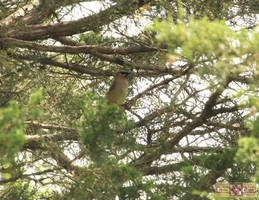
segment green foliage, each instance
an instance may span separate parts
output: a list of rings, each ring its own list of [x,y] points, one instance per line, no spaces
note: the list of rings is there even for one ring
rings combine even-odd
[[[5,194],[4,196],[1,196],[1,199],[6,200],[14,199],[18,200],[22,200],[26,199],[29,200],[33,200],[37,198],[37,194],[36,196],[37,191],[36,189],[31,186],[31,185],[27,183],[23,183],[19,181],[18,181],[14,184],[13,184]]]
[[[129,127],[131,123],[127,121],[127,117],[123,109],[116,105],[105,105],[104,100],[96,96],[91,93],[89,93],[86,97],[83,114],[78,123],[79,127],[82,127],[81,134],[82,142],[87,146],[85,147],[89,150],[89,154],[92,159],[99,164],[105,163],[109,155],[112,155],[116,157],[124,153],[126,149],[134,146],[135,140],[134,135],[129,136],[123,135],[118,135],[118,132],[123,132]]]
[[[234,149],[230,149],[220,154],[216,153],[215,153],[204,155],[199,156],[195,156],[195,158],[201,162],[207,169],[215,170],[219,170],[229,168],[231,167],[233,163],[233,159],[235,155],[236,150]]]
[[[188,24],[181,20],[177,25],[170,21],[161,21],[163,22],[156,21],[151,29],[158,31],[157,39],[162,43],[166,42],[168,46],[169,54],[176,54],[194,64],[204,66],[198,73],[202,76],[207,75],[213,75],[217,77],[218,81],[225,81],[227,77],[234,77],[246,70],[245,65],[257,62],[253,57],[259,50],[259,39],[257,30],[252,31],[249,35],[247,29],[242,29],[236,32],[227,26],[225,21],[215,20],[211,22],[207,17],[197,20],[190,18]],[[246,57],[242,57],[243,55],[247,55]],[[237,63],[243,63],[238,65]]]
[[[250,112],[250,114],[246,120],[248,129],[251,133],[251,137],[244,137],[240,139],[239,140],[238,145],[239,143],[239,148],[236,157],[236,161],[240,162],[241,163],[248,163],[253,162],[257,166],[256,179],[257,183],[259,183],[259,130],[259,115],[258,117],[259,109],[259,100],[258,93],[256,90],[256,84],[253,83],[249,86],[251,86],[252,91],[245,91],[247,92],[246,96],[248,100],[244,103],[244,107],[245,107],[249,108]]]
[[[233,163],[231,168],[225,172],[225,177],[228,182],[251,182],[251,177],[253,177],[256,173],[256,169],[255,164],[251,161],[246,162],[248,163],[244,163],[234,162],[232,161]]]
[[[80,181],[77,182],[77,184],[73,184],[68,192],[64,196],[65,199],[73,199],[77,200],[90,199],[115,199],[115,196],[117,196],[121,199],[126,199],[130,200],[136,199],[145,193],[149,199],[158,200],[162,200],[161,194],[153,191],[155,184],[151,181],[144,181],[141,173],[140,173],[134,168],[124,164],[120,164],[116,161],[111,159],[104,164],[103,164],[101,168],[96,168],[92,166],[84,169],[80,174]]]
[[[83,34],[84,33],[80,34],[80,41],[85,41],[83,42],[87,45],[94,45],[109,41],[109,39],[105,37],[101,34],[91,31],[89,33]]]
[[[29,1],[11,1],[0,1],[0,14],[1,22],[7,22],[11,25],[1,24],[0,37],[0,180],[1,187],[0,199],[65,199],[69,200],[102,199],[151,199],[155,200],[170,199],[205,199],[211,193],[213,185],[217,180],[233,181],[248,181],[259,165],[259,135],[258,100],[259,70],[258,66],[259,36],[254,14],[258,13],[255,1],[187,0],[175,1],[161,0],[157,1],[143,0],[84,1],[70,0],[61,1],[48,0],[33,4]],[[135,80],[129,83],[129,112],[116,105],[107,105],[103,97],[110,82],[109,76],[115,71],[131,69]],[[241,19],[248,29],[233,29],[226,25],[234,23]],[[214,93],[215,89],[230,78],[232,81],[221,94]],[[151,31],[143,31],[141,28],[158,17]],[[17,16],[12,14],[25,9],[32,15]],[[239,148],[235,162],[237,140],[245,135],[239,142]],[[86,45],[86,50],[82,53],[82,45]],[[91,9],[90,3],[99,7]],[[231,91],[232,98],[229,98],[228,91]],[[81,11],[80,20],[76,15]],[[214,98],[206,104],[210,96]],[[134,124],[129,118],[135,119]],[[138,8],[139,3],[144,6]],[[187,68],[191,70],[181,72]]]
[[[41,90],[31,95],[31,99],[27,105],[23,105],[18,103],[19,102],[11,101],[9,102],[9,106],[4,108],[0,109],[0,150],[1,162],[5,161],[12,160],[15,154],[17,153],[24,143],[25,139],[24,134],[25,126],[25,121],[28,119],[34,119],[40,116],[43,113],[36,107],[42,98]]]
[[[121,161],[124,157],[134,150],[138,148],[136,143],[134,134],[127,133],[127,130],[132,126],[132,122],[127,120],[127,117],[124,110],[120,107],[116,105],[107,105],[104,99],[91,93],[86,93],[84,100],[84,111],[82,116],[78,121],[78,126],[81,127],[81,139],[86,149],[88,155],[91,159],[87,168],[81,178],[82,187],[87,188],[88,192],[86,192],[82,189],[77,199],[92,198],[109,199],[114,198],[116,194],[122,199],[137,199],[144,193],[152,199],[163,199],[159,194],[152,191],[154,185],[152,181],[144,181],[141,173],[134,168],[126,164]],[[69,196],[78,191],[77,186],[73,186],[67,195]],[[118,132],[122,133],[119,136]]]
[[[0,161],[1,177],[4,179],[8,179],[13,178],[19,174],[22,173],[20,168],[16,166],[14,159],[20,149],[24,145],[25,139],[24,133],[26,126],[25,122],[29,119],[31,120],[36,119],[42,115],[42,112],[37,106],[42,99],[42,91],[40,90],[31,95],[30,100],[27,105],[19,103],[15,101],[10,101],[8,106],[4,108],[0,109]],[[22,190],[20,191],[17,188],[17,193],[18,192],[22,192],[24,188],[28,186],[20,185],[15,185],[14,189],[21,186]],[[16,195],[16,193],[12,191],[11,195]],[[25,194],[19,194],[16,196],[22,196]],[[12,198],[15,199],[20,199],[18,198]]]
[[[32,94],[28,103],[26,104],[19,103],[15,101],[10,101],[8,106],[0,109],[0,159],[1,179],[6,180],[11,179],[16,177],[23,173],[22,168],[16,164],[16,160],[15,157],[21,148],[24,144],[25,140],[25,134],[24,132],[26,128],[26,120],[32,120],[37,119],[43,115],[42,110],[39,109],[38,106],[43,98],[41,89]],[[36,193],[39,194],[37,190],[32,188],[30,184],[26,182],[23,183],[18,180],[15,184],[11,185],[5,195],[0,197],[3,199],[36,199]]]
[[[191,19],[188,25],[182,22],[177,25],[175,25],[167,21],[160,22],[156,22],[154,29],[159,31],[159,35],[156,37],[160,41],[167,41],[169,45],[169,50],[173,53],[178,53],[176,48],[180,47],[181,49],[180,55],[184,56],[189,60],[196,62],[198,62],[202,56],[206,56],[206,58],[211,60],[217,57],[222,55],[225,50],[230,51],[232,50],[226,48],[230,46],[228,39],[234,36],[234,32],[221,21],[217,21],[209,22],[209,20],[205,18],[201,20],[197,20]]]
[[[30,184],[26,182],[21,182],[23,181],[18,180],[7,189],[9,190],[4,190],[4,195],[1,196],[1,200],[26,200],[45,199],[52,200],[59,199],[57,194],[54,192],[50,190],[46,190],[43,192],[39,191],[37,187]]]
[[[86,103],[88,100],[87,93],[86,95],[80,91],[81,92],[75,92],[77,87],[69,82],[63,86],[64,90],[65,91],[60,91],[60,93],[57,100],[57,112],[64,117],[61,118],[69,123],[74,124],[82,115],[84,111]],[[95,100],[96,102],[97,100],[97,96]]]
[[[154,188],[158,187],[157,186],[152,180],[144,180],[142,174],[138,172],[135,168],[132,168],[128,166],[125,166],[127,181],[125,184],[125,186],[121,186],[119,189],[119,198],[125,200],[123,199],[132,200],[140,198],[145,192],[145,194],[147,199],[158,200],[162,200],[164,199],[161,193],[155,190]]]
[[[25,140],[24,135],[24,121],[22,117],[23,113],[21,108],[16,102],[12,101],[11,101],[9,106],[0,110],[0,156],[4,159],[12,158],[13,156],[19,149],[23,144]]]
[[[255,162],[259,167],[259,141],[257,138],[253,137],[244,137],[239,140],[239,149],[236,158],[237,161],[242,162]]]

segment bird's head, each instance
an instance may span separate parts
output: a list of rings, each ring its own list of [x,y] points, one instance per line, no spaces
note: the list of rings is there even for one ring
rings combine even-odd
[[[127,78],[127,76],[131,73],[124,71],[119,71],[121,72],[117,72],[118,77],[119,76],[122,76],[126,78]]]

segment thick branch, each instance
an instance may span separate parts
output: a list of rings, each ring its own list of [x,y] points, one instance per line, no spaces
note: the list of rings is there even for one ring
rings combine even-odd
[[[53,169],[47,169],[45,170],[29,174],[22,174],[20,173],[15,176],[8,179],[0,180],[0,185],[2,185],[10,182],[14,182],[19,179],[23,178],[27,178],[33,176],[42,175],[47,174],[54,171]]]
[[[95,14],[77,20],[59,23],[55,23],[36,25],[29,25],[24,27],[20,30],[14,30],[8,33],[8,36],[14,38],[28,40],[40,40],[50,38],[54,38],[60,36],[69,36],[87,31],[97,30],[100,27],[104,25],[109,24],[117,19],[121,18],[123,16],[133,14],[137,8],[141,7],[145,3],[141,1],[137,5],[135,1],[122,0],[117,4]],[[125,9],[126,5],[128,9]]]
[[[53,159],[56,160],[57,164],[61,167],[65,169],[67,171],[73,174],[80,174],[81,168],[72,164],[72,160],[69,159],[62,151],[58,145],[54,143],[50,143],[49,145],[45,145],[45,150],[47,150],[50,154]]]
[[[37,24],[41,23],[44,19],[48,18],[54,11],[63,6],[72,5],[70,4],[77,2],[78,4],[78,0],[72,0],[68,1],[64,0],[47,0],[49,1],[41,0],[35,0],[31,2],[20,8],[13,13],[2,20],[1,19],[0,26],[14,25],[17,24],[24,24],[28,25],[33,24]]]
[[[20,8],[13,13],[7,17],[0,21],[0,26],[5,26],[17,23],[18,21],[20,24],[21,20],[25,23],[28,19],[27,17],[37,9],[39,7],[40,3],[40,1],[38,0],[36,0]],[[25,19],[27,18],[27,20]]]
[[[208,119],[217,113],[214,113],[212,112],[213,108],[216,104],[216,102],[223,91],[228,84],[227,82],[226,85],[226,86],[218,88],[210,97],[208,101],[207,101],[201,114],[198,118],[195,119],[191,122],[187,123],[185,127],[173,137],[173,138],[170,142],[170,146],[173,147],[177,144],[178,144],[181,139],[190,133],[191,133],[191,131],[197,127],[202,125],[206,123]]]
[[[2,43],[2,47],[4,45],[8,47],[9,46],[13,46],[30,49],[42,51],[52,52],[63,53],[69,53],[73,54],[86,53],[92,54],[97,52],[105,54],[117,54],[126,55],[134,53],[139,53],[156,51],[156,49],[155,48],[139,46],[129,47],[111,47],[95,45],[74,46],[59,46],[45,45],[33,42],[25,41],[16,39],[8,38],[0,38],[0,43]]]
[[[96,51],[91,51],[90,54],[103,60],[123,66],[129,66],[139,70],[143,69],[145,70],[144,75],[147,75],[150,77],[158,74],[156,73],[148,72],[148,70],[159,71],[161,75],[161,72],[173,74],[179,74],[180,72],[180,70],[171,68],[170,69],[166,69],[163,67],[150,65],[136,64],[133,62],[131,62],[117,55],[113,55],[100,52]],[[56,37],[58,38],[54,38],[62,43],[62,44],[72,46],[84,46],[84,44],[79,43],[69,39],[66,37]],[[148,52],[157,51],[157,49],[156,48],[148,47],[145,46],[144,49],[148,50],[147,51],[143,51],[135,52],[134,53]],[[117,54],[124,55],[122,52],[121,53],[117,53]],[[139,73],[142,77],[143,75],[144,74]],[[139,47],[143,48],[142,47],[143,46],[136,46]],[[124,54],[127,55],[127,53]]]
[[[35,122],[27,122],[27,124],[45,129],[58,130],[62,132],[54,134],[36,135],[25,135],[26,139],[23,149],[32,149],[30,150],[40,149],[44,148],[43,145],[45,141],[55,142],[59,141],[70,140],[78,140],[79,136],[76,130],[67,127],[50,124],[47,124]]]
[[[169,149],[169,151],[176,146],[180,141],[183,138],[189,134],[196,128],[204,124],[209,118],[213,116],[213,112],[211,112],[217,101],[219,97],[229,83],[229,80],[224,87],[220,87],[212,94],[207,102],[206,102],[203,110],[199,117],[195,118],[192,122],[186,123],[186,126],[180,131],[174,135],[172,139],[168,142],[167,146],[166,148],[164,144],[162,149],[160,148],[155,149],[152,153],[144,154],[138,159],[132,163],[135,167],[140,167],[143,165],[150,165],[153,161],[157,159],[166,151],[168,151],[164,149]],[[161,115],[161,112],[165,112],[165,108],[157,111],[146,117],[146,120],[142,120],[142,124],[139,125],[141,125],[148,122],[145,122],[153,119],[159,115]]]
[[[82,65],[75,63],[65,63],[57,61],[52,58],[48,57],[41,57],[22,55],[14,54],[9,55],[13,57],[13,58],[25,60],[36,61],[44,65],[48,65],[55,66],[60,68],[69,70],[83,74],[88,74],[96,77],[105,75],[109,75],[112,76],[113,74],[112,72],[108,71],[101,70],[97,68],[90,67],[83,65]]]

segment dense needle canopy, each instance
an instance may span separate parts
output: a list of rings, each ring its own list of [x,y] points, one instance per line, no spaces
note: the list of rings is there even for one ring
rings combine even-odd
[[[0,5],[0,199],[36,199],[123,199],[179,199],[183,200],[214,199],[215,182],[256,182],[259,175],[256,167],[259,163],[259,120],[258,115],[259,55],[258,2],[250,0],[199,0],[158,0],[98,0],[1,0]],[[120,71],[130,72],[127,98],[123,106],[107,105],[105,97],[111,83],[114,73]]]

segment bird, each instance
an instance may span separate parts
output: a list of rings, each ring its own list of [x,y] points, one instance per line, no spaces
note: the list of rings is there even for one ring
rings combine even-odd
[[[115,74],[113,82],[106,96],[107,100],[107,104],[115,104],[119,105],[119,106],[123,104],[126,98],[128,91],[128,81],[127,77],[129,74],[129,72],[123,71],[119,72],[118,72]]]

